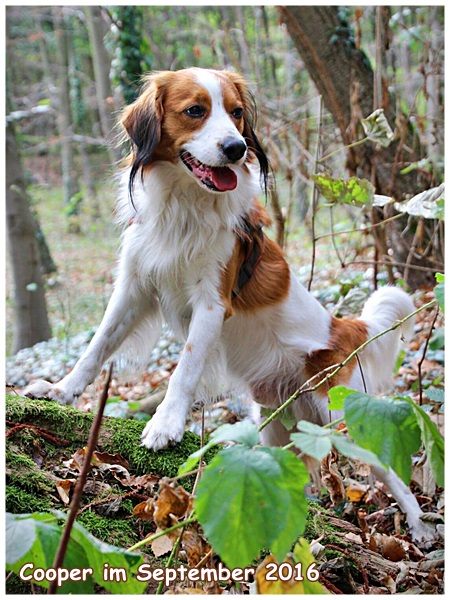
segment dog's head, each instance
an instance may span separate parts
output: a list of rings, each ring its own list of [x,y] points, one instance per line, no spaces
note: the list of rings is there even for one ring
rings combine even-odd
[[[258,160],[263,184],[266,191],[269,166],[267,158],[253,130],[256,114],[254,102],[244,79],[236,73],[195,68],[185,70],[156,72],[147,76],[143,90],[138,99],[125,109],[122,120],[123,125],[134,146],[129,186],[131,193],[136,175],[144,172],[154,161],[168,161],[177,164],[204,189],[216,195],[235,189],[238,183],[239,167],[246,168],[244,163]]]

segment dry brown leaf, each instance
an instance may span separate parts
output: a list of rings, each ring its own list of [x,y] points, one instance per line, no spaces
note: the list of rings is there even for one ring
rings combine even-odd
[[[87,446],[83,448],[78,450],[73,454],[69,460],[63,462],[63,465],[70,469],[81,471],[81,469],[85,461],[85,455],[87,450]]]
[[[210,550],[210,546],[199,532],[199,527],[198,523],[194,523],[185,530],[182,540],[182,547],[186,552],[190,568],[191,567],[195,567],[200,561]]]
[[[159,481],[159,477],[152,474],[150,474],[139,476],[130,476],[126,479],[122,479],[115,473],[112,474],[125,486],[132,487],[150,489]]]
[[[154,507],[154,502],[152,498],[151,498],[138,504],[133,508],[133,516],[139,519],[146,521],[153,521]]]
[[[335,506],[339,504],[345,500],[345,491],[342,479],[337,469],[336,463],[338,459],[337,453],[333,450],[321,462],[321,474],[323,482],[330,495],[331,502]]]
[[[156,557],[159,557],[171,552],[174,543],[169,536],[165,535],[158,538],[151,543],[151,547],[153,552]],[[155,533],[160,533],[162,529],[158,528]]]
[[[374,537],[377,544],[379,548],[381,555],[385,558],[394,562],[403,561],[406,557],[406,552],[404,547],[401,541],[394,537],[381,534],[375,534]]]
[[[69,479],[65,480],[61,480],[56,483],[56,488],[59,495],[62,501],[65,505],[69,505],[70,501],[69,495],[71,488],[75,485],[76,481],[75,479]]]
[[[183,517],[188,509],[190,504],[190,494],[181,487],[172,487],[168,481],[164,479],[161,482],[160,492],[157,499],[154,503],[155,508],[154,513],[154,519],[156,523],[161,529],[165,529],[171,526],[171,515],[178,517]]]
[[[94,451],[91,463],[93,466],[97,466],[106,464],[111,465],[120,465],[129,471],[129,463],[119,454],[111,454],[106,452],[102,452]]]

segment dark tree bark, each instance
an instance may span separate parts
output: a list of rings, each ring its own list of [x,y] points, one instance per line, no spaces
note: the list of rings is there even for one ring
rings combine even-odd
[[[46,306],[44,288],[38,247],[35,234],[35,223],[30,209],[23,170],[12,125],[7,122],[6,133],[6,207],[8,247],[11,262],[14,285],[14,336],[13,351],[16,352],[22,348],[29,347],[40,341],[49,339],[51,335]]]
[[[356,48],[350,28],[339,16],[337,6],[287,6],[279,9],[294,43],[328,110],[339,128],[344,144],[347,145],[364,137],[359,120],[368,116],[376,108],[383,108],[392,128],[397,130],[396,139],[387,149],[369,142],[349,149],[346,164],[350,174],[368,179],[375,185],[376,193],[391,196],[398,200],[402,200],[432,186],[431,175],[418,169],[404,175],[399,174],[403,168],[423,158],[424,152],[406,114],[399,117],[396,113],[396,99],[388,93],[386,81],[382,80],[381,105],[374,106],[374,73],[365,54]],[[406,216],[386,230],[395,259],[399,264],[409,262],[410,266],[406,271],[408,285],[413,289],[425,282],[433,281],[433,275],[443,261],[440,244],[432,245],[433,251],[427,256],[410,253],[412,241],[417,230],[417,220],[407,222]],[[430,235],[437,229],[435,222],[429,221]],[[430,270],[414,270],[414,264]],[[401,234],[405,227],[409,229],[407,236]],[[426,242],[422,245],[430,251],[430,245]]]

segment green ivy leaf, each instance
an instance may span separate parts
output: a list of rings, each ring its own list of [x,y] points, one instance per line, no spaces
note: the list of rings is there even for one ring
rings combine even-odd
[[[350,436],[358,445],[371,451],[378,457],[383,464],[391,466],[406,484],[409,485],[411,474],[411,457],[421,446],[420,432],[413,409],[407,402],[390,398],[378,398],[362,393],[355,393],[347,397],[344,404],[345,419]]]
[[[328,202],[335,204],[347,204],[355,206],[363,206],[370,205],[373,201],[375,189],[371,182],[365,179],[361,179],[354,177],[347,179],[335,179],[328,175],[312,175],[311,178],[315,183],[319,191]]]
[[[391,143],[394,137],[394,133],[391,128],[384,113],[384,109],[377,109],[365,119],[360,120],[367,138],[371,141],[378,143],[384,147],[388,147]]]
[[[424,444],[426,454],[430,463],[431,470],[436,482],[440,487],[444,487],[444,478],[445,472],[444,467],[445,455],[444,440],[435,423],[430,418],[428,414],[410,398],[405,396],[401,400],[408,403],[412,408],[416,416],[418,425],[421,431],[423,444]],[[432,390],[427,390],[427,394]]]
[[[238,445],[220,451],[206,468],[199,483],[195,503],[195,511],[208,539],[223,561],[231,568],[246,566],[256,557],[262,548],[274,548],[274,552],[281,560],[304,529],[307,511],[307,504],[303,488],[309,479],[305,466],[292,452],[278,448],[255,447],[251,448]]]

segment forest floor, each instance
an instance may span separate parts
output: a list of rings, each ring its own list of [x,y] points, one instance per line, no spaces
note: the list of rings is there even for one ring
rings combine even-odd
[[[386,490],[371,480],[361,464],[341,464],[348,501],[334,508],[325,489],[319,499],[321,508],[334,515],[342,528],[342,521],[348,522],[348,531],[341,534],[341,539],[368,549],[379,556],[378,573],[384,568],[387,573],[377,581],[370,566],[364,567],[371,575],[369,588],[364,587],[345,553],[327,554],[323,571],[328,581],[343,593],[443,593],[443,544],[441,540],[429,547],[414,543],[405,535],[395,502]],[[68,340],[84,332],[93,332],[100,321],[111,292],[120,241],[119,233],[112,220],[113,194],[107,190],[101,200],[102,219],[94,221],[87,213],[81,217],[82,231],[81,235],[65,234],[65,216],[59,205],[59,194],[43,187],[32,190],[58,272],[50,277],[48,283],[47,302],[54,335],[59,341],[62,356]],[[440,314],[434,324],[435,310],[418,313],[414,339],[410,342],[395,376],[395,387],[398,392],[408,394],[424,407],[443,433],[444,418],[442,400],[434,393],[427,394],[427,390],[442,389],[444,376],[442,332],[443,322]],[[143,375],[130,377],[123,372],[117,372],[110,388],[111,401],[106,409],[111,416],[132,416],[136,419],[147,419],[163,396],[167,380],[177,364],[179,348],[167,333],[169,351],[157,356]],[[358,313],[371,287],[371,271],[365,266],[353,266],[344,271],[339,268],[333,245],[325,238],[316,249],[316,265],[312,289],[321,302],[337,316]],[[202,411],[195,411],[189,424],[191,431],[209,433],[220,424],[232,423],[245,417],[249,410],[245,398],[237,397],[230,400],[224,399]],[[422,453],[414,457],[412,488],[425,512],[443,512],[444,504],[443,491],[436,487]],[[303,226],[291,232],[287,250],[288,260],[304,283],[309,277],[311,253],[308,228]],[[81,407],[88,410],[94,408],[104,380],[103,373],[82,397]],[[341,236],[341,252],[367,257],[366,252],[349,236]],[[12,306],[9,276],[7,282],[7,340],[11,339],[12,323]],[[413,296],[418,308],[434,297],[431,289],[420,289]],[[321,537],[321,528],[310,530],[310,541]],[[340,225],[344,231],[349,225],[348,221]]]

